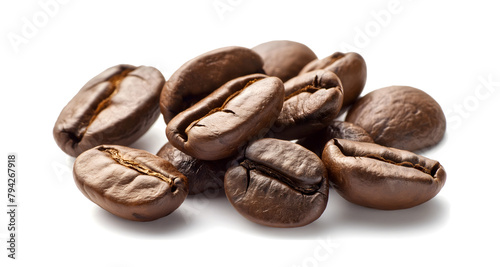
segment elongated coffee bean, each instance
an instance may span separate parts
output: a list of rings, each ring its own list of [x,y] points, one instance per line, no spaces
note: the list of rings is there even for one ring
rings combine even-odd
[[[357,101],[349,111],[345,120],[358,125],[367,131],[376,143],[386,146],[398,148],[413,151],[433,146],[441,141],[445,133],[446,125],[446,118],[439,104],[429,95],[423,91],[409,86],[392,86],[375,90],[367,94]]]
[[[342,197],[353,203],[372,208],[389,210],[410,208],[428,201],[438,194],[446,180],[446,172],[439,162],[418,155],[408,151],[385,147],[377,144],[339,139],[333,139],[327,143],[323,152],[322,159],[328,170],[329,179],[332,185]]]
[[[354,52],[346,53],[336,52],[330,56],[322,59],[314,60],[307,65],[301,70],[300,74],[315,70],[322,69],[334,72],[341,80],[344,92],[344,98],[342,107],[345,108],[354,103],[363,90],[366,82],[367,74],[367,69],[366,64],[362,56]]]
[[[239,165],[230,168],[226,173],[224,183],[226,195],[233,206],[239,213],[249,220],[259,224],[275,227],[297,227],[306,225],[318,219],[326,208],[328,197],[328,188],[327,171],[321,160],[312,152],[289,141],[270,138],[264,138],[252,142],[245,150]]]
[[[156,68],[144,66],[136,67],[129,65],[117,65],[106,70],[86,83],[83,87],[65,107],[60,114],[53,129],[54,138],[59,147],[68,154],[75,157],[84,151],[101,144],[109,144],[128,145],[135,141],[145,133],[156,120],[160,114],[158,101],[162,87],[165,81],[161,73]]]
[[[325,127],[336,117],[342,105],[343,97],[343,92],[341,83],[338,77],[332,71],[317,70],[292,78],[284,84],[285,90],[285,98],[282,110],[271,130],[270,136],[277,138],[290,140],[304,137]]]
[[[239,147],[258,135],[265,135],[278,116],[283,105],[284,93],[283,84],[280,79],[273,77],[263,78],[267,76],[260,74],[254,74],[235,79],[227,83],[199,102],[186,110],[180,113],[167,125],[166,134],[170,143],[178,149],[189,155],[202,160],[218,160],[236,154]]]
[[[82,153],[75,161],[73,171],[75,183],[83,194],[89,199],[104,209],[122,218],[139,221],[150,221],[168,215],[180,206],[188,194],[187,178],[176,170],[168,161],[142,150],[135,149],[114,145],[102,145]]]
[[[194,58],[182,65],[167,81],[161,93],[160,103],[160,107],[165,123],[168,123],[176,115],[197,102],[230,80],[242,76],[255,73],[262,73],[263,62],[259,55],[247,48],[235,46],[231,46],[210,51]]]

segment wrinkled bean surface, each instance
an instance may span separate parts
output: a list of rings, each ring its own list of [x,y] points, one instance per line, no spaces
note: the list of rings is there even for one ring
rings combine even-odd
[[[391,86],[372,91],[360,99],[349,111],[346,117],[346,121],[356,124],[366,130],[376,143],[386,146],[398,148],[413,151],[429,147],[438,143],[444,136],[446,125],[446,120],[443,112],[440,106],[433,98],[423,91],[409,86]]]

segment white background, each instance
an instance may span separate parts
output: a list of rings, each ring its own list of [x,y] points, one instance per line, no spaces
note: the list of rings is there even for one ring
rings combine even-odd
[[[7,153],[18,153],[18,261],[7,259],[7,212],[0,213],[0,266],[38,266],[42,264],[81,266],[151,266],[322,266],[467,266],[499,266],[500,237],[498,153],[500,146],[498,137],[500,106],[500,50],[498,5],[493,1],[391,1],[275,1],[225,0],[188,1],[3,1],[0,5],[0,36],[1,148],[0,203],[6,203]],[[439,146],[424,152],[425,156],[439,160],[448,172],[448,179],[439,196],[420,206],[402,211],[379,211],[356,206],[345,201],[332,191],[326,211],[316,222],[302,228],[276,229],[253,224],[239,215],[224,197],[190,197],[170,216],[148,223],[126,221],[109,214],[85,198],[75,186],[71,172],[73,159],[62,152],[53,141],[52,128],[59,112],[88,80],[110,66],[122,63],[155,66],[168,78],[185,61],[212,49],[233,45],[250,47],[279,38],[306,43],[321,59],[336,51],[357,51],[366,59],[368,70],[368,80],[363,94],[388,85],[407,85],[423,89],[438,101],[447,115],[448,126],[445,138]],[[132,146],[156,153],[166,140],[161,117],[150,131]],[[42,3],[52,3],[48,8]]]

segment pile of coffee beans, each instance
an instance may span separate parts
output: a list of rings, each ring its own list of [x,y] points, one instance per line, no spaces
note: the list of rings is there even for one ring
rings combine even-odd
[[[86,197],[104,209],[122,218],[139,221],[150,221],[168,215],[179,207],[189,194],[198,194],[213,190],[222,190],[233,207],[245,218],[259,224],[275,227],[297,227],[307,225],[320,217],[327,207],[330,185],[345,199],[356,204],[377,209],[389,210],[410,208],[428,201],[438,194],[446,181],[446,173],[439,162],[419,155],[414,152],[436,145],[444,136],[446,124],[445,116],[439,104],[425,92],[409,86],[392,86],[375,90],[360,98],[368,75],[365,60],[357,53],[335,53],[320,60],[305,44],[280,40],[261,44],[251,49],[237,46],[213,50],[187,61],[167,81],[155,67],[120,65],[109,68],[90,80],[65,106],[55,124],[53,134],[57,144],[65,153],[76,158],[73,169],[75,183]],[[145,133],[161,114],[166,124],[166,143],[155,155],[143,150],[126,147]],[[345,121],[338,119],[346,111]]]

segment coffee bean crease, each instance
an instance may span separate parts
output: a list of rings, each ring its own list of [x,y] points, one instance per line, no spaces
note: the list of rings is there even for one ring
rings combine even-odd
[[[431,168],[424,166],[418,163],[411,163],[413,162],[402,160],[404,161],[399,161],[395,159],[394,160],[383,156],[384,155],[379,155],[371,153],[369,153],[365,155],[355,156],[353,157],[361,157],[368,158],[381,161],[387,163],[398,166],[407,167],[415,169],[420,171],[433,177],[435,177],[436,173],[440,166],[440,164],[439,163],[435,163]],[[344,149],[337,139],[334,139],[335,143],[340,150],[344,155],[348,155]]]
[[[308,85],[300,89],[285,97],[285,101],[295,96],[305,92],[307,93],[311,93],[311,94],[319,90],[323,89],[325,88],[318,88],[317,85]]]
[[[173,181],[176,177],[168,177],[162,174],[148,168],[135,161],[124,158],[117,149],[104,147],[99,147],[98,150],[109,154],[111,158],[121,165],[135,170],[140,173],[147,175],[156,177],[165,182],[168,183],[172,191],[175,191],[175,186]]]
[[[209,116],[217,112],[223,112],[230,113],[234,115],[236,115],[237,114],[233,111],[225,108],[229,101],[236,97],[237,96],[244,90],[249,86],[259,80],[264,79],[262,78],[258,78],[250,81],[241,89],[235,92],[228,97],[221,106],[213,109],[208,112],[207,114],[200,118],[194,121],[185,129],[185,133],[183,136],[187,142],[188,138],[187,132],[191,129],[196,126],[199,127],[205,127],[205,125],[199,124],[200,121]]]
[[[387,163],[399,166],[408,167],[416,169],[432,176],[434,176],[436,170],[427,168],[426,167],[419,164],[414,164],[408,161],[396,162],[389,159],[387,159],[379,155],[373,154],[368,154],[363,157],[365,157],[377,160],[383,161]]]
[[[246,169],[247,173],[248,181],[250,180],[250,171],[255,171],[265,175],[266,176],[271,177],[289,186],[295,190],[300,192],[304,194],[313,194],[317,193],[319,188],[320,188],[321,184],[308,185],[307,187],[301,186],[295,182],[296,178],[289,177],[289,176],[279,172],[269,167],[262,164],[257,163],[247,159],[239,164]],[[247,186],[248,189],[248,183]]]
[[[91,125],[102,111],[109,106],[112,98],[118,93],[120,85],[124,78],[128,76],[128,74],[134,70],[134,69],[127,68],[114,75],[107,81],[110,85],[111,89],[109,91],[109,95],[97,105],[96,109],[94,110],[91,118],[86,122],[82,122],[81,127],[76,136],[73,132],[71,136],[74,141],[73,146],[77,146],[77,145],[81,140]]]

